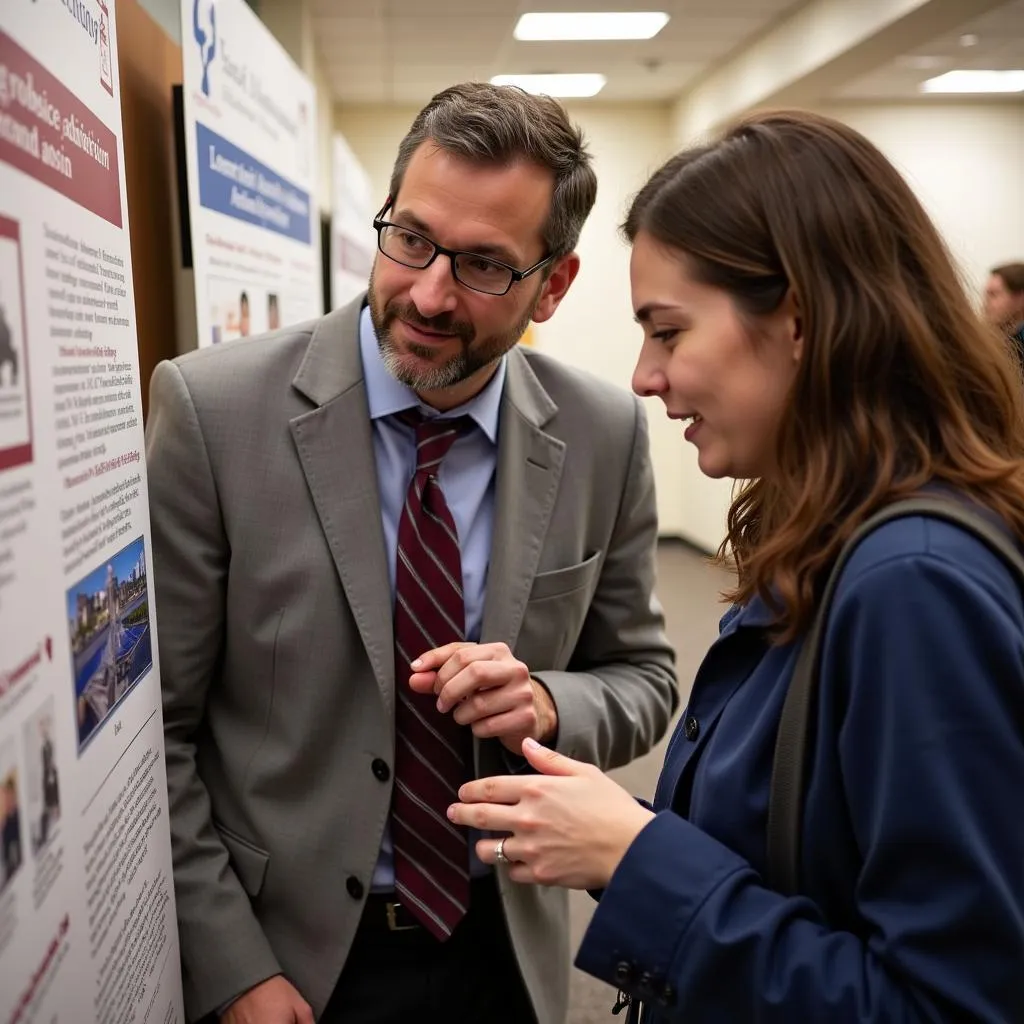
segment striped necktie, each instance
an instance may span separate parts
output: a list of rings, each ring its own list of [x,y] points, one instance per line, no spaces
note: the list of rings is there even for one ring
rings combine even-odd
[[[400,417],[415,428],[417,461],[399,524],[397,552],[394,627],[396,662],[396,734],[395,777],[391,818],[396,891],[408,910],[441,941],[448,938],[469,907],[469,850],[466,829],[448,822],[446,808],[456,800],[459,787],[471,777],[472,753],[471,731],[436,709],[436,694],[415,694],[409,687],[410,661],[429,650],[466,637],[460,550],[455,524],[436,477],[442,461],[459,434],[469,425],[469,419],[426,419],[417,412],[405,412]]]

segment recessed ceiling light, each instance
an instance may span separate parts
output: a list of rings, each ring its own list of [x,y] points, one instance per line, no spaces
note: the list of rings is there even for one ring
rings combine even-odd
[[[657,35],[669,20],[669,14],[662,12],[532,12],[521,15],[514,31],[514,37],[518,40],[540,41],[545,40],[622,40],[649,39]]]
[[[606,84],[606,78],[603,74],[591,73],[567,74],[514,74],[498,75],[491,78],[491,84],[518,86],[531,93],[563,98],[591,97],[597,94]]]
[[[931,93],[1009,93],[1024,92],[1024,70],[961,70],[951,71],[921,83],[921,91]]]
[[[962,47],[972,47],[978,44],[979,40],[979,36],[972,33],[968,33],[960,36],[959,38],[959,42]]]

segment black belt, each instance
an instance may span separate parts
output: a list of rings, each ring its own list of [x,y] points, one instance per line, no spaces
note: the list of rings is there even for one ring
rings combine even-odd
[[[366,901],[360,926],[375,931],[387,931],[396,932],[417,930],[425,931],[423,926],[399,900],[396,893],[371,893]]]
[[[429,935],[428,931],[402,902],[397,892],[384,893],[370,893],[367,897],[359,927],[369,933],[397,933],[406,932],[411,935],[416,932]],[[501,906],[494,874],[470,879],[470,911],[483,909],[490,905],[496,909]]]

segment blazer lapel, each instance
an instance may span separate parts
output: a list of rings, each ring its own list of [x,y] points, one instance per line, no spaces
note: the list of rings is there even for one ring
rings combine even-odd
[[[380,504],[371,423],[368,410],[359,345],[361,298],[319,321],[292,385],[314,403],[316,407],[290,421],[290,427],[299,458],[344,591],[388,709],[393,710],[394,682],[393,629],[388,565],[381,524]]]
[[[558,490],[565,454],[565,443],[542,429],[558,409],[540,383],[522,352],[517,348],[510,351],[499,428],[495,516],[481,637],[484,642],[503,642],[513,647],[517,638]]]

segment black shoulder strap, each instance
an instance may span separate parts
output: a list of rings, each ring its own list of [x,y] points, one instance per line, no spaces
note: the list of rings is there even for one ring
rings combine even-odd
[[[917,497],[901,500],[881,509],[858,527],[844,546],[830,572],[821,601],[801,649],[783,707],[775,746],[769,805],[767,856],[767,885],[788,896],[798,892],[803,802],[823,636],[838,579],[853,552],[863,538],[884,523],[899,518],[922,515],[952,522],[978,537],[1003,559],[1024,588],[1024,558],[1009,535],[969,506],[951,499],[936,497]]]

